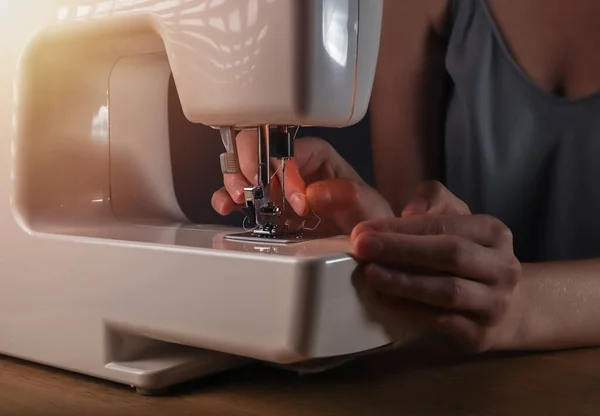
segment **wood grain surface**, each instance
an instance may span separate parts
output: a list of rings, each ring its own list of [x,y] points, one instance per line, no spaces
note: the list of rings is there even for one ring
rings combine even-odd
[[[180,386],[167,397],[142,397],[129,388],[0,356],[0,415],[216,415],[257,416],[368,415],[470,415],[600,415],[600,350],[580,350],[561,353],[479,357],[458,362],[419,358],[408,354],[395,352],[364,358],[323,374],[299,376],[293,373],[259,365],[245,368]]]

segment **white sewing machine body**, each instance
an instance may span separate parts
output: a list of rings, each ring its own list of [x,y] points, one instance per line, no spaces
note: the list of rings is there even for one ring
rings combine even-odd
[[[224,236],[240,230],[192,223],[180,207],[174,183],[169,137],[176,133],[178,119],[210,126],[255,126],[261,123],[342,127],[359,121],[366,113],[375,71],[383,0],[178,0],[164,1],[20,0],[0,5],[0,20],[6,32],[2,47],[11,59],[3,61],[0,79],[6,87],[15,80],[13,96],[0,92],[0,130],[4,139],[0,145],[0,353],[148,389],[161,388],[240,363],[240,357],[285,364],[355,353],[386,345],[391,340],[382,326],[370,319],[350,279],[357,265],[348,254],[349,242],[343,237],[282,244],[225,241]],[[219,137],[197,137],[208,151],[197,155],[199,166],[218,183],[223,179],[211,160],[218,157]],[[169,88],[175,81],[184,117],[169,120]],[[209,208],[214,181],[196,183]]]

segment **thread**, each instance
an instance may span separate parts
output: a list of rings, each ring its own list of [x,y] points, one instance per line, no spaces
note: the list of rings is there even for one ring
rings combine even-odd
[[[281,167],[279,167],[272,175],[270,178],[270,181],[274,180],[273,179],[281,169]]]
[[[314,227],[310,228],[305,227],[306,221],[306,220],[302,223],[301,228],[302,228],[309,231],[315,231],[321,223],[322,221],[321,217],[317,215],[314,211],[311,211],[311,212],[318,220],[317,224]]]
[[[248,232],[256,230],[258,227],[251,228],[247,228],[246,225],[247,219],[248,221],[249,216],[245,216],[242,226],[245,231]]]

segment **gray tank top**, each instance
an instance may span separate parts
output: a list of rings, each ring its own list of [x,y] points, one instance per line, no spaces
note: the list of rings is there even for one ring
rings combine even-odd
[[[570,260],[600,256],[600,160],[600,92],[582,99],[570,100],[547,92],[533,82],[513,58],[496,24],[485,0],[453,0],[451,30],[449,34],[446,65],[451,81],[443,135],[445,155],[444,180],[449,189],[468,204],[474,213],[486,213],[501,219],[514,233],[516,255],[524,262]]]

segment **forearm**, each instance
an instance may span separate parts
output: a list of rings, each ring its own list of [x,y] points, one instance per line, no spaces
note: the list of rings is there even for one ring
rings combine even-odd
[[[446,75],[445,68],[445,39],[436,31],[443,32],[435,23],[445,15],[445,6],[433,11],[430,2],[411,0],[384,2],[384,17],[377,69],[370,106],[374,169],[377,189],[390,204],[396,215],[400,214],[416,186],[424,180],[431,179],[435,158],[434,150],[437,146],[436,139],[442,116]]]
[[[522,278],[507,320],[508,324],[507,334],[497,349],[512,350],[546,350],[596,346],[600,346],[600,259],[557,263],[524,264]]]

